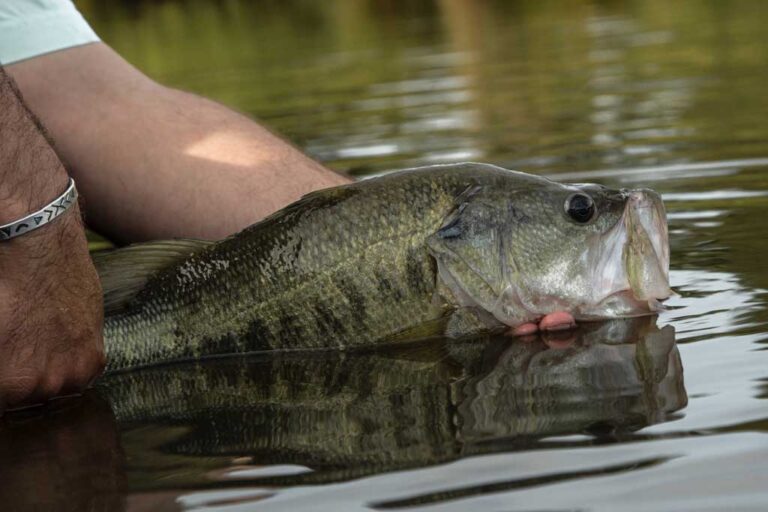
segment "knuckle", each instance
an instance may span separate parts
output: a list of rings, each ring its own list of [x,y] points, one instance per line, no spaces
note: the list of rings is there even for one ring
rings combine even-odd
[[[42,379],[38,389],[38,394],[43,398],[51,398],[61,393],[65,383],[65,377],[57,373],[52,373],[47,375]]]
[[[105,364],[105,360],[103,351],[96,351],[90,355],[83,357],[77,365],[72,381],[77,389],[83,389],[89,386],[103,371]]]
[[[31,370],[25,370],[12,375],[3,376],[0,380],[0,400],[10,406],[25,404],[32,399],[39,388],[42,380],[38,372]]]

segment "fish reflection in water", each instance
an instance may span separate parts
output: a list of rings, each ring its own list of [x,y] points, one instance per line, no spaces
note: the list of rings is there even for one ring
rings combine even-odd
[[[535,339],[524,341],[500,337],[448,343],[437,340],[407,347],[363,353],[316,352],[299,355],[212,360],[194,364],[159,367],[110,376],[97,385],[97,392],[27,416],[8,415],[0,426],[0,470],[2,502],[16,508],[70,504],[70,510],[123,508],[123,495],[147,490],[252,485],[287,485],[332,482],[390,470],[419,467],[482,453],[534,448],[541,437],[583,433],[599,436],[625,434],[668,418],[687,403],[680,358],[672,327],[657,328],[652,317],[582,325],[571,339]]]
[[[570,339],[534,339],[528,342],[499,337],[460,342],[434,341],[408,347],[364,353],[319,352],[292,356],[222,360],[115,375],[103,381],[98,390],[110,403],[123,433],[123,447],[128,455],[142,462],[136,476],[149,470],[156,478],[141,477],[141,487],[167,486],[171,484],[211,485],[211,470],[228,470],[234,457],[251,465],[299,465],[309,469],[291,475],[262,473],[246,482],[279,485],[331,482],[383,471],[422,466],[491,451],[532,446],[540,437],[587,432],[598,436],[632,431],[665,419],[687,404],[682,368],[672,326],[658,329],[651,317],[583,325]],[[182,481],[177,481],[179,464],[189,464]],[[136,457],[150,445],[153,453]],[[225,479],[234,485],[234,472]]]
[[[462,389],[463,396],[458,404],[462,438],[469,440],[498,436],[544,436],[582,432],[602,434],[616,430],[633,430],[665,420],[668,414],[685,406],[687,402],[679,353],[675,344],[674,330],[670,325],[658,330],[647,318],[595,324],[586,324],[574,342],[515,343],[503,348],[492,365],[479,369]]]

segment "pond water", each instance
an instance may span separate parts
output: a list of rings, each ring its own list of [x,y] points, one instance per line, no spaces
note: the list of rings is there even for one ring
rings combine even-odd
[[[671,282],[678,294],[658,318],[595,324],[578,330],[575,341],[553,338],[526,344],[496,337],[459,345],[435,341],[388,352],[235,359],[153,369],[107,378],[87,397],[8,417],[0,425],[0,500],[12,510],[55,504],[57,510],[381,510],[498,511],[765,510],[768,506],[768,153],[768,4],[754,1],[513,2],[480,0],[170,1],[109,3],[83,0],[77,3],[102,37],[138,67],[164,83],[204,94],[255,116],[328,165],[363,178],[406,166],[474,160],[572,181],[650,187],[662,193],[668,208],[672,251]]]

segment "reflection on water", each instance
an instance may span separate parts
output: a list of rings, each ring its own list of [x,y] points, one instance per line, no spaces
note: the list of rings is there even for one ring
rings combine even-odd
[[[569,181],[653,187],[663,194],[669,212],[674,296],[654,324],[641,321],[584,325],[576,340],[552,339],[521,343],[495,338],[462,344],[432,342],[400,351],[215,361],[204,364],[151,369],[104,380],[92,396],[0,421],[0,503],[12,510],[47,503],[74,510],[151,510],[171,507],[240,510],[355,510],[359,508],[425,510],[766,510],[768,338],[768,222],[768,102],[764,98],[768,76],[768,5],[750,0],[511,2],[500,0],[296,0],[273,2],[187,0],[103,2],[76,0],[102,37],[139,67],[163,82],[210,96],[256,116],[328,164],[365,178],[397,167],[476,159]]]
[[[534,338],[524,343],[501,337],[453,343],[437,340],[397,350],[354,354],[320,353],[312,356],[239,358],[145,370],[112,376],[96,387],[109,409],[95,396],[42,418],[22,418],[0,427],[3,461],[23,460],[38,452],[43,455],[38,464],[29,465],[26,472],[0,476],[40,486],[41,468],[53,462],[60,466],[80,465],[81,473],[62,472],[47,484],[50,494],[40,498],[41,503],[57,501],[60,491],[97,481],[110,484],[99,491],[119,495],[127,483],[134,491],[239,485],[276,486],[327,483],[385,471],[424,466],[494,451],[536,448],[544,437],[583,432],[604,440],[622,437],[651,424],[667,420],[687,402],[681,363],[672,327],[657,328],[652,318],[589,324],[575,333],[547,339]],[[52,445],[65,445],[64,451],[45,449]],[[98,460],[91,468],[79,462]],[[73,436],[73,431],[95,434]]]
[[[663,420],[687,403],[682,377],[682,369],[671,326],[659,331],[650,319],[591,325],[572,339],[515,343],[506,338],[486,339],[458,344],[437,342],[394,352],[359,354],[324,353],[313,357],[223,361],[196,367],[163,368],[116,376],[103,382],[98,391],[109,400],[128,444],[138,432],[138,447],[147,443],[147,428],[161,426],[162,443],[153,449],[172,457],[171,468],[177,468],[177,455],[248,457],[247,465],[278,465],[278,475],[268,476],[268,469],[249,479],[272,484],[318,483],[394,469],[432,464],[487,450],[483,443],[506,440],[527,446],[540,437],[578,432],[611,433],[632,431]],[[175,472],[160,466],[153,485],[167,486]],[[308,468],[304,473],[282,475],[284,464]],[[167,440],[169,429],[184,433]],[[211,470],[199,474],[201,485]],[[140,466],[142,480],[149,467]],[[183,477],[187,484],[192,475],[188,470]]]
[[[43,411],[33,410],[7,415],[0,424],[0,499],[3,510],[69,510],[73,511],[92,510],[120,510],[124,508],[124,495],[128,490],[124,468],[124,455],[120,447],[117,425],[109,405],[92,394],[81,399],[63,399],[55,402]]]

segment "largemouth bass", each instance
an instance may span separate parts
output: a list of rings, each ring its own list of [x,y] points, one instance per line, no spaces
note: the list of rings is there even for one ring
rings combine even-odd
[[[518,326],[557,311],[569,311],[578,321],[652,314],[670,293],[668,282],[669,251],[665,213],[660,196],[651,190],[613,190],[594,184],[560,184],[544,178],[482,164],[458,164],[413,169],[313,193],[234,236],[216,243],[186,240],[140,244],[95,257],[105,292],[105,341],[109,370],[217,355],[258,351],[324,348],[344,349],[398,342],[436,335],[455,337]]]

